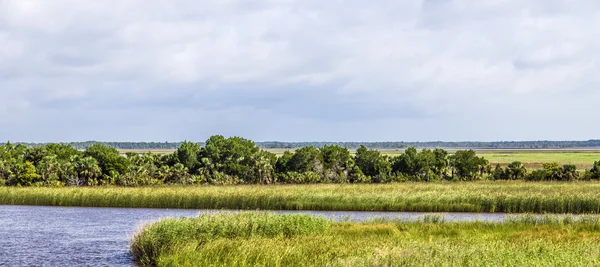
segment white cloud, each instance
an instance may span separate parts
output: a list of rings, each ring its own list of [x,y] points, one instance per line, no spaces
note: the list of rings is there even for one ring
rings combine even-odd
[[[599,84],[600,56],[596,51],[600,44],[596,27],[600,22],[600,4],[595,1],[491,1],[443,0],[366,2],[357,0],[321,1],[311,0],[229,1],[55,0],[0,0],[0,122],[8,126],[0,135],[0,139],[52,141],[76,139],[149,140],[201,140],[214,133],[246,135],[257,140],[423,140],[576,139],[597,138],[593,107],[600,98]],[[555,129],[552,119],[570,120],[571,127]],[[37,132],[33,125],[44,125],[49,121],[60,126]],[[122,130],[116,132],[101,125],[108,125]]]

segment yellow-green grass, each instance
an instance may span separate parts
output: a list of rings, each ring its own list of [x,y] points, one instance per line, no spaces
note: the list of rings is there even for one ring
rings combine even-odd
[[[596,152],[494,152],[484,153],[478,152],[478,154],[484,157],[493,164],[499,163],[504,166],[514,161],[519,161],[524,163],[527,168],[534,169],[541,168],[543,163],[551,163],[555,162],[561,164],[571,164],[576,165],[578,169],[590,169],[595,161],[600,161],[600,153]]]
[[[242,238],[263,237],[267,238],[280,237],[290,238],[296,236],[319,234],[323,234],[330,223],[324,218],[307,215],[281,215],[264,212],[245,212],[243,213],[226,213],[204,214],[196,218],[166,219],[148,226],[135,235],[131,245],[131,251],[135,259],[142,264],[154,264],[156,258],[162,254],[170,252],[174,246],[189,244],[204,244],[213,240],[223,238]]]
[[[459,182],[372,184],[327,184],[305,185],[249,185],[227,186],[176,186],[127,188],[123,187],[78,187],[58,188],[36,187],[27,188],[9,187],[0,187],[0,204],[21,205],[77,206],[100,207],[165,208],[200,209],[326,210],[355,211],[399,211],[422,212],[498,212],[521,213],[525,212],[544,213],[600,213],[600,182],[541,182],[503,181],[501,182]]]
[[[297,221],[308,220],[292,218],[284,219],[277,218],[291,215],[272,215],[271,220],[278,222],[261,227],[262,222],[251,222],[252,217],[265,215],[256,215],[239,218],[235,216],[222,216],[217,214],[212,218],[190,219],[161,221],[147,226],[132,239],[132,254],[146,263],[154,263],[160,266],[596,266],[600,265],[600,225],[597,217],[578,220],[552,219],[531,220],[531,218],[517,219],[502,223],[467,222],[459,223],[450,223],[428,220],[413,222],[375,221],[366,223],[313,221],[300,227],[310,229],[300,234],[287,234],[272,232],[267,235],[257,231],[249,235],[247,224],[257,229],[271,229],[274,224],[298,225]],[[214,227],[220,223],[224,224],[244,225],[224,234],[214,234]]]
[[[170,154],[176,151],[174,150],[176,149],[118,149],[121,154],[124,154],[129,152],[141,154],[145,153],[160,154]]]

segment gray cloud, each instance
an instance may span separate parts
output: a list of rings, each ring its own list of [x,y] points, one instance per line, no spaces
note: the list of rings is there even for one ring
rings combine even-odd
[[[599,84],[600,56],[597,52],[600,42],[595,27],[600,21],[600,4],[590,0],[574,2],[557,0],[511,1],[427,0],[423,1],[306,1],[284,0],[254,1],[230,0],[225,1],[59,0],[0,0],[0,140],[39,141],[112,140],[203,140],[212,134],[239,135],[258,140],[482,140],[581,139],[598,138],[594,107],[600,98]]]

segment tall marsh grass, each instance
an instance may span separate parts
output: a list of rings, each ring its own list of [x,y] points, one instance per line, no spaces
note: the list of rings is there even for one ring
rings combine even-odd
[[[132,242],[132,253],[144,262],[164,266],[596,266],[600,265],[600,230],[598,218],[593,216],[573,217],[565,223],[565,216],[551,216],[534,221],[530,215],[514,217],[504,223],[466,222],[444,222],[434,218],[425,218],[417,222],[394,221],[375,221],[362,223],[342,222],[332,222],[317,218],[309,224],[297,223],[309,221],[307,215],[282,219],[283,215],[243,213],[239,215],[231,214],[210,214],[196,219],[168,220],[147,226]],[[283,225],[300,224],[303,231],[285,235]],[[136,248],[142,242],[144,247],[161,247],[149,254]],[[248,227],[250,221],[256,226]],[[230,231],[214,230],[224,228]]]
[[[306,215],[280,215],[263,212],[245,212],[243,213],[223,213],[205,214],[195,218],[167,219],[149,224],[134,236],[131,246],[131,251],[136,260],[143,264],[155,264],[154,259],[162,253],[167,253],[181,245],[195,245],[200,246],[212,240],[220,238],[241,238],[264,237],[272,238],[277,237],[289,238],[294,236],[324,233],[330,222],[323,218]]]
[[[36,205],[69,206],[154,208],[211,209],[241,209],[304,210],[377,211],[436,212],[497,212],[520,213],[600,213],[600,182],[578,182],[572,183],[507,181],[505,182],[473,182],[428,184],[420,183],[341,185],[337,184],[253,186],[189,186],[128,188],[116,187],[44,188],[30,188],[0,187],[0,204],[15,205]]]

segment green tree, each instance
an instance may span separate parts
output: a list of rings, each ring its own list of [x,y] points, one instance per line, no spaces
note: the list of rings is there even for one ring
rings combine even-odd
[[[94,185],[98,183],[98,179],[102,173],[101,169],[97,160],[90,156],[85,157],[73,157],[75,160],[74,170],[77,176],[76,185],[81,186]]]
[[[288,170],[295,172],[301,173],[308,172],[312,172],[322,174],[324,169],[323,161],[323,157],[320,150],[316,148],[311,146],[307,146],[296,150],[291,158],[287,163]]]
[[[184,141],[175,152],[177,156],[178,162],[184,165],[191,172],[195,172],[199,166],[200,161],[199,161],[198,157],[201,151],[200,145],[192,142]]]
[[[518,161],[514,161],[507,166],[506,172],[506,176],[510,178],[512,180],[519,180],[524,178],[527,173],[527,171],[525,167],[522,163]]]
[[[248,182],[256,179],[255,164],[255,155],[259,153],[259,149],[253,141],[238,137],[231,137],[226,139],[222,136],[219,135],[215,136],[211,136],[206,142],[205,147],[201,151],[201,162],[209,162],[214,170],[209,171],[214,175],[217,173],[222,173],[228,176]],[[201,167],[206,168],[210,166],[202,165]],[[207,158],[209,160],[202,160],[203,158]]]
[[[591,168],[589,172],[590,172],[590,178],[593,179],[600,179],[600,161],[595,161],[592,168]]]
[[[563,165],[561,169],[561,180],[566,181],[570,181],[575,180],[579,178],[579,174],[578,173],[575,165],[569,164],[565,164],[567,165]]]
[[[550,181],[557,180],[562,180],[561,174],[562,172],[561,168],[558,163],[543,163],[543,169],[544,173],[543,174],[544,180],[552,180]]]
[[[105,179],[109,179],[111,177],[115,174],[124,174],[127,170],[129,162],[125,157],[121,156],[117,149],[101,144],[97,143],[85,149],[84,154],[85,156],[94,158],[97,162]]]
[[[326,145],[320,150],[322,157],[325,170],[325,175],[330,181],[335,182],[344,182],[349,173],[350,170],[353,166],[353,161],[350,152],[347,148],[335,145],[330,146]]]
[[[496,164],[491,176],[493,180],[505,180],[509,177],[506,174],[505,170],[499,165],[501,164]]]
[[[449,156],[449,160],[452,171],[452,176],[460,180],[473,180],[479,178],[481,178],[483,174],[488,163],[489,162],[482,157],[477,157],[475,151],[471,150],[459,150],[453,155]]]
[[[408,147],[404,153],[398,156],[393,159],[392,170],[394,172],[399,172],[411,176],[416,176],[421,170],[422,166],[419,155],[417,151],[414,147]]]
[[[19,163],[15,165],[14,180],[15,181],[17,185],[21,185],[23,186],[30,185],[35,182],[36,182],[40,179],[40,175],[38,174],[37,173],[35,167],[33,163],[29,161],[24,162],[26,163]]]
[[[358,166],[362,173],[368,177],[375,182],[380,182],[384,181],[391,172],[391,164],[385,156],[379,151],[371,149],[367,149],[365,146],[361,145],[356,151],[355,162],[356,166]]]
[[[439,178],[443,178],[446,175],[448,167],[448,152],[443,149],[437,148],[433,150],[434,158],[434,162],[432,168],[433,173],[439,177]]]
[[[56,155],[52,155],[50,156],[46,156],[39,161],[36,168],[41,177],[42,182],[47,183],[51,181],[59,181],[59,172],[60,164],[58,160]]]
[[[277,158],[276,167],[276,172],[281,174],[285,174],[291,170],[287,167],[290,161],[293,157],[295,153],[288,150],[286,150],[283,154],[283,155]]]
[[[254,161],[255,163],[254,168],[257,174],[258,179],[258,183],[263,184],[269,184],[275,182],[275,176],[274,172],[277,159],[276,155],[272,153],[262,150],[255,154]]]

